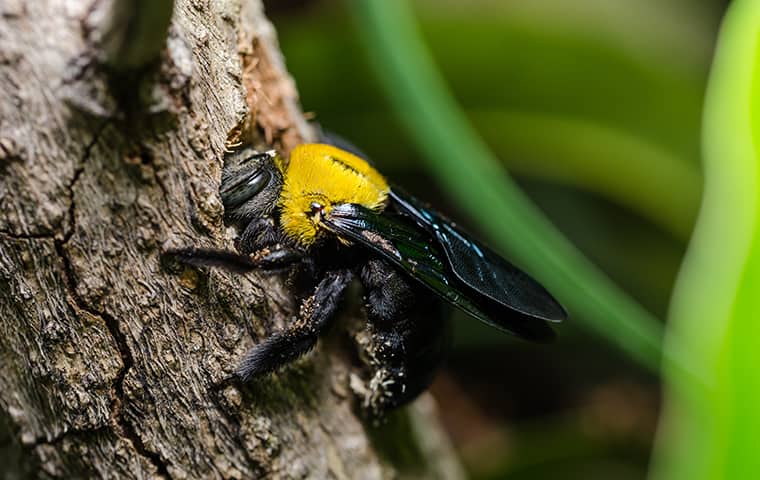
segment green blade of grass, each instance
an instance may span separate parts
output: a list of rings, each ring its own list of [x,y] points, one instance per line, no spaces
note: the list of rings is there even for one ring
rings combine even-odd
[[[701,186],[701,173],[691,163],[641,136],[633,135],[623,130],[573,117],[530,112],[478,111],[467,112],[471,119],[496,151],[509,153],[504,163],[518,175],[557,182],[602,195],[635,212],[684,242],[689,238],[699,202]]]
[[[408,4],[402,0],[356,0],[347,3],[355,12],[361,37],[368,49],[380,80],[392,104],[423,154],[429,170],[453,197],[463,211],[474,219],[496,247],[504,251],[550,288],[569,309],[572,318],[618,346],[644,365],[654,370],[660,365],[662,328],[660,322],[617,287],[561,235],[513,182],[468,122],[448,91],[421,39]],[[672,351],[663,360],[686,376],[691,375],[681,356]]]
[[[666,407],[660,430],[652,477],[667,479],[760,478],[760,462],[756,447],[760,438],[760,377],[756,369],[760,362],[760,192],[760,58],[760,2],[745,0],[732,2],[722,26],[706,99],[703,132],[705,193],[694,236],[678,279],[671,306],[671,316],[666,349],[675,348],[692,352],[694,364],[706,375],[710,389],[706,392],[695,392],[682,383],[677,373],[666,370],[669,386]]]

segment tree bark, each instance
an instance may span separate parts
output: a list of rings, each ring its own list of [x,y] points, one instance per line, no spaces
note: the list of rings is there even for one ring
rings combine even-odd
[[[400,476],[458,478],[461,472],[435,419],[433,400],[425,398],[378,429],[364,425],[356,415],[348,381],[352,366],[338,332],[312,353],[281,373],[240,388],[221,383],[249,347],[286,323],[298,308],[282,277],[253,274],[243,277],[164,264],[160,254],[164,249],[185,246],[232,248],[232,234],[225,228],[218,190],[225,146],[242,141],[275,147],[285,153],[300,141],[314,139],[297,103],[295,86],[283,66],[274,35],[258,0],[177,0],[164,44],[157,59],[139,43],[146,29],[113,21],[121,0],[4,0],[0,6],[0,407],[0,470],[5,478],[40,477],[73,478],[385,478]],[[129,61],[119,65],[113,54],[127,51]]]

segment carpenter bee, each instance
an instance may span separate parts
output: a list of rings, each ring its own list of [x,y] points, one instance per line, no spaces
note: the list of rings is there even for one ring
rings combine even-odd
[[[237,252],[196,249],[173,250],[167,253],[183,263],[198,266],[215,266],[242,273],[257,269],[278,270],[305,263],[312,274],[312,289],[304,299],[292,324],[248,350],[234,374],[243,381],[278,369],[309,351],[334,317],[343,294],[353,278],[357,276],[364,288],[367,323],[358,343],[369,372],[353,389],[361,396],[363,409],[373,417],[412,400],[428,386],[444,351],[446,322],[437,312],[442,303],[449,303],[484,323],[531,341],[548,341],[555,335],[548,322],[557,322],[567,318],[564,309],[539,283],[461,230],[455,223],[393,186],[359,154],[330,144],[302,144],[293,149],[288,163],[273,151],[258,154],[248,147],[227,157],[220,191],[228,221],[238,227]]]

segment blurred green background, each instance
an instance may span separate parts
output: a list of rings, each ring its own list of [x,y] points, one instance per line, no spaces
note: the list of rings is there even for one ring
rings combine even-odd
[[[703,101],[719,24],[728,2],[714,0],[416,0],[410,3],[424,40],[459,106],[491,151],[518,184],[572,243],[655,319],[665,319],[672,288],[696,218],[701,196],[700,132]],[[514,340],[455,313],[455,348],[433,387],[445,423],[469,473],[476,479],[588,478],[644,479],[648,470],[662,399],[661,379],[640,355],[626,353],[612,333],[593,327],[593,303],[575,304],[574,285],[550,285],[570,307],[571,319],[559,328],[560,340],[551,346],[537,346]],[[270,0],[265,7],[277,30],[288,68],[296,80],[304,109],[324,126],[359,145],[391,180],[427,201],[507,253],[513,251],[471,214],[421,159],[418,134],[402,120],[391,96],[398,74],[372,58],[376,34],[370,28],[372,9],[359,7],[351,0]],[[479,208],[488,220],[503,229],[511,227],[506,212],[485,201]],[[547,282],[545,275],[518,258],[518,262]],[[460,169],[467,170],[471,159],[461,158]]]

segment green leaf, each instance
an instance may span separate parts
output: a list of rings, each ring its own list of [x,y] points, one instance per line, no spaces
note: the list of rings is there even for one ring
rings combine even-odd
[[[757,451],[760,434],[760,375],[757,370],[760,360],[760,193],[760,142],[760,2],[745,0],[732,2],[723,24],[707,93],[703,129],[705,187],[704,198],[696,229],[673,296],[667,348],[691,352],[691,362],[707,377],[709,389],[705,391],[695,388],[676,372],[666,370],[669,383],[668,398],[658,440],[659,450],[655,458],[653,477],[667,479],[760,478],[760,456]]]

